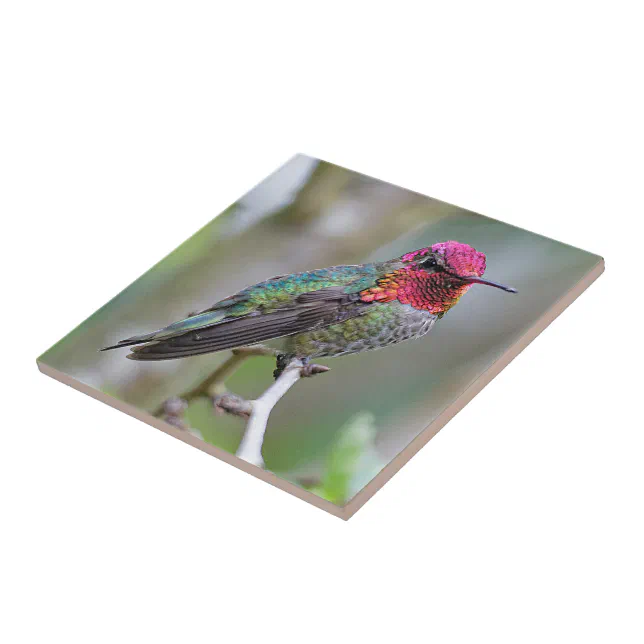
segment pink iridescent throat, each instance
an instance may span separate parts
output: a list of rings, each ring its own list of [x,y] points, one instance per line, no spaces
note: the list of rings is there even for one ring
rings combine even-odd
[[[423,309],[435,314],[443,313],[456,304],[462,295],[470,288],[471,284],[461,280],[474,280],[482,278],[486,268],[486,256],[470,246],[456,241],[448,241],[435,244],[430,248],[426,248],[407,253],[401,257],[402,262],[411,264],[386,275],[377,282],[377,286],[361,292],[361,300],[367,302],[387,302],[397,300],[404,304],[409,304],[418,309]],[[449,271],[427,271],[418,264],[431,253],[445,266],[449,267]]]
[[[461,283],[456,285],[453,278],[443,273],[429,273],[424,270],[410,267],[406,267],[386,275],[378,281],[377,286],[361,291],[361,300],[365,302],[390,302],[396,299],[403,304],[409,304],[415,308],[426,310],[434,314],[444,313],[457,303],[460,298],[472,285]]]

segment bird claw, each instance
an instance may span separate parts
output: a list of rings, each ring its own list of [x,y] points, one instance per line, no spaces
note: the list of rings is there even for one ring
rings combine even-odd
[[[296,357],[292,354],[278,354],[276,357],[276,368],[273,372],[273,376],[276,381],[282,374],[286,368]]]
[[[297,360],[301,363],[300,372],[301,377],[311,377],[331,370],[327,366],[316,364],[309,364],[305,358],[298,359],[294,354],[278,354],[276,362],[276,368],[273,373],[274,378],[277,380],[291,363]]]

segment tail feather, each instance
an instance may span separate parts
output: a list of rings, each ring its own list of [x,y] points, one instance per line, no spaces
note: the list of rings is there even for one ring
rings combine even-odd
[[[151,360],[164,360],[208,353],[255,344],[260,342],[293,334],[310,327],[317,319],[312,315],[302,315],[301,311],[285,310],[262,316],[251,316],[226,321],[201,331],[185,333],[166,340],[153,342],[135,347],[132,353],[127,356],[129,359],[142,361]]]
[[[220,322],[225,316],[225,311],[209,311],[185,319],[153,332],[124,339],[113,345],[102,348],[101,351],[105,351],[155,341],[164,340],[186,334],[188,332],[204,328]]]

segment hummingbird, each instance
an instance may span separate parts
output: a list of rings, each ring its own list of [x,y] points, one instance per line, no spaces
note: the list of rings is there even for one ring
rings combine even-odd
[[[382,348],[426,335],[437,321],[449,311],[474,284],[486,285],[516,294],[516,289],[482,278],[486,268],[486,256],[469,245],[455,241],[446,241],[413,251],[388,261],[339,266],[276,276],[237,292],[206,309],[151,333],[130,337],[102,350],[134,346],[127,358],[140,361],[154,361],[180,358],[238,348],[279,339],[283,353],[278,356],[278,370],[291,359],[300,359],[305,365],[310,359],[343,356]]]

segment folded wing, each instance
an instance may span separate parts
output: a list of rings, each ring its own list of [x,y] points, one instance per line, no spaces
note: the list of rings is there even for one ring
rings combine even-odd
[[[322,327],[360,315],[373,304],[361,302],[358,293],[347,293],[348,288],[344,285],[337,287],[328,287],[301,294],[280,308],[269,310],[252,310],[245,314],[239,314],[241,302],[232,300],[230,306],[221,306],[178,322],[156,332],[130,338],[106,349],[137,345],[127,357],[134,360],[164,360],[191,356],[254,344]]]

